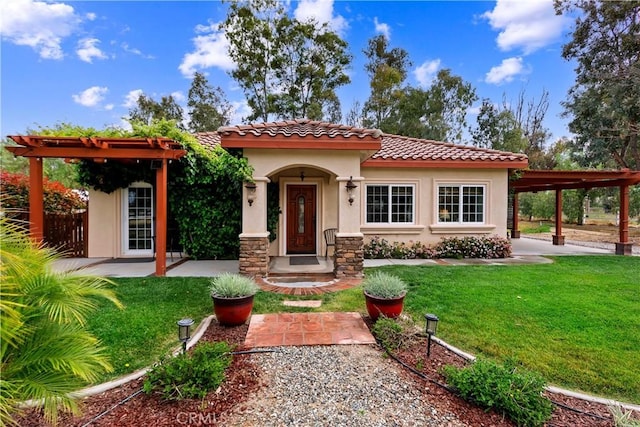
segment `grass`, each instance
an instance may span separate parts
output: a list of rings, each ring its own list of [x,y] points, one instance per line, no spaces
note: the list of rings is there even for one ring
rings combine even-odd
[[[410,286],[405,303],[405,310],[418,320],[427,312],[436,313],[440,319],[438,335],[450,343],[473,353],[500,360],[515,357],[529,368],[542,374],[550,383],[622,400],[640,402],[640,284],[640,259],[628,257],[596,256],[592,257],[557,257],[554,264],[510,266],[420,267],[395,266],[382,268],[404,279]]]
[[[376,269],[399,275],[409,286],[404,309],[419,325],[424,323],[423,315],[428,312],[439,315],[438,336],[467,351],[499,360],[514,356],[527,367],[540,373],[552,384],[630,402],[640,403],[640,311],[640,260],[636,257],[602,256],[556,257],[553,264],[498,266],[392,266]],[[90,327],[109,349],[118,376],[140,367],[151,365],[164,351],[177,346],[175,322],[182,317],[192,317],[198,322],[213,311],[206,278],[145,278],[141,279],[118,279],[118,294],[127,309],[120,311],[107,306],[91,319]],[[255,296],[254,313],[340,311],[366,312],[361,287],[340,292],[308,297],[296,297],[260,292]],[[282,307],[283,300],[322,299],[321,308]]]
[[[110,379],[153,364],[162,355],[178,346],[176,321],[184,317],[192,317],[197,324],[205,317],[212,314],[212,304],[208,289],[210,279],[202,278],[163,278],[147,277],[143,278],[119,278],[114,280],[117,284],[116,293],[125,307],[122,311],[112,305],[104,304],[89,318],[88,327],[103,342],[115,372],[104,375],[102,380]]]

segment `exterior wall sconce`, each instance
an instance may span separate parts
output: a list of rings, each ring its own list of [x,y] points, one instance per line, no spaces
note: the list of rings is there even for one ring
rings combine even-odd
[[[354,201],[353,191],[358,187],[354,183],[351,175],[350,178],[346,184],[346,189],[348,193],[349,196],[348,201],[351,207]]]
[[[183,354],[186,353],[186,347],[187,343],[190,338],[190,328],[194,323],[193,319],[189,318],[185,318],[177,321],[178,329],[178,337],[182,344]]]
[[[431,339],[433,335],[436,335],[437,327],[439,319],[436,315],[432,314],[425,314],[426,324],[426,332],[428,336],[427,358],[430,356]]]
[[[251,207],[256,197],[256,191],[257,187],[255,183],[251,182],[250,182],[245,185],[245,187],[247,190],[247,200],[249,204]]]
[[[305,176],[304,171],[301,171],[300,174],[300,178],[301,182],[304,181]]]

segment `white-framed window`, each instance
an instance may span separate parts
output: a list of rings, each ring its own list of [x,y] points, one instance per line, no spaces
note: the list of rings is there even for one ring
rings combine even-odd
[[[486,185],[446,184],[438,185],[438,222],[443,223],[466,224],[464,223],[481,224],[485,222],[486,190]]]
[[[133,183],[123,191],[123,204],[125,225],[124,228],[124,253],[128,255],[153,255],[154,246],[154,204],[153,189],[151,185],[146,183]]]
[[[399,184],[368,184],[366,187],[366,223],[373,224],[413,224],[415,220],[415,185]]]

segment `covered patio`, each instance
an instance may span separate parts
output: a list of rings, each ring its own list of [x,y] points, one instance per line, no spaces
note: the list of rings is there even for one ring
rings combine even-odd
[[[515,239],[521,237],[518,228],[518,193],[555,190],[555,231],[553,235],[553,245],[564,245],[565,239],[562,233],[562,190],[569,189],[589,189],[601,187],[618,187],[620,196],[619,227],[619,239],[615,247],[615,253],[621,255],[632,255],[632,244],[629,240],[629,187],[640,183],[640,171],[621,170],[617,171],[562,171],[526,170],[520,172],[518,177],[510,181],[509,187],[512,199],[513,219],[511,231],[511,237]]]
[[[30,234],[35,241],[42,241],[44,226],[43,185],[43,158],[83,159],[97,162],[120,161],[134,162],[138,160],[152,160],[152,169],[156,169],[156,203],[155,208],[156,228],[155,245],[159,248],[165,248],[167,243],[167,193],[168,161],[179,159],[187,153],[179,143],[167,138],[113,138],[91,137],[62,137],[34,135],[24,136],[7,136],[19,145],[4,147],[16,156],[29,158],[29,173],[30,181],[29,204]],[[156,251],[155,276],[166,276],[166,251]]]

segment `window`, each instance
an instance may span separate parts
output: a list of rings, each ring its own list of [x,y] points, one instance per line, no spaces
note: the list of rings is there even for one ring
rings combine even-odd
[[[438,187],[438,222],[443,223],[484,223],[485,186],[481,185],[443,185]]]
[[[394,224],[398,223],[403,224],[414,223],[414,185],[366,185],[366,222],[380,224],[390,223]]]

